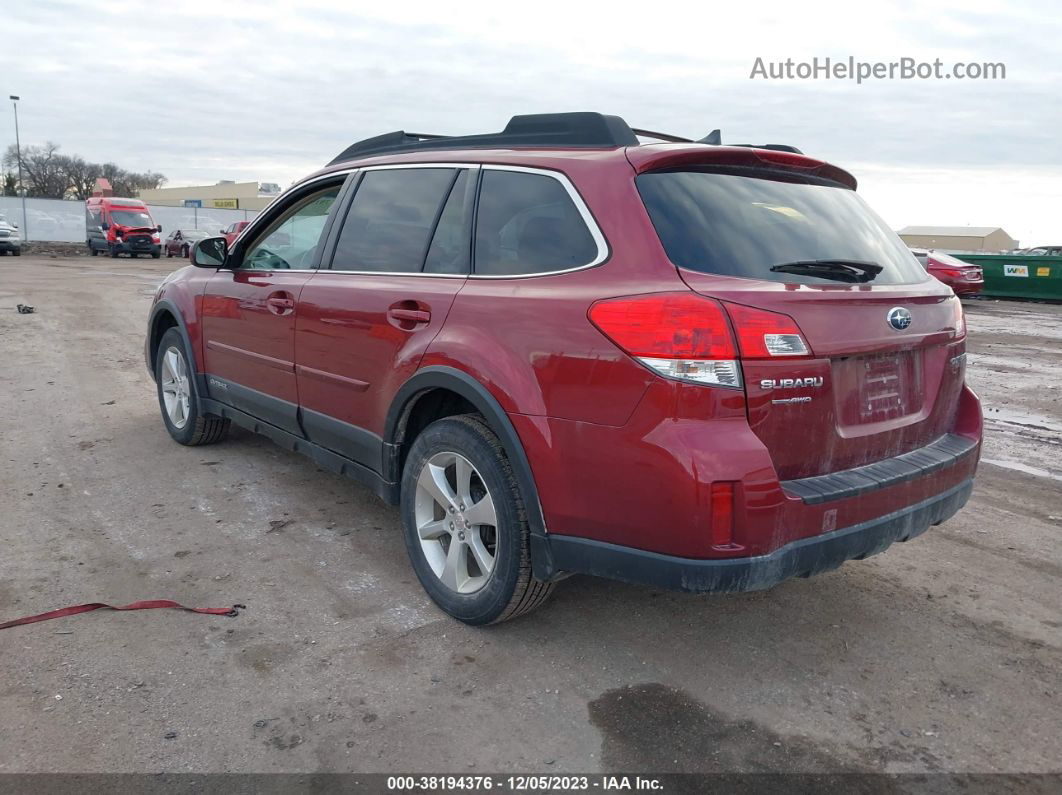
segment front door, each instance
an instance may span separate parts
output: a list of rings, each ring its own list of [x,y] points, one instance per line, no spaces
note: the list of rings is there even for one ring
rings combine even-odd
[[[337,183],[293,197],[246,247],[233,253],[233,268],[221,269],[208,281],[203,298],[202,312],[204,359],[210,396],[286,431],[302,436],[298,420],[298,397],[294,367],[294,333],[300,295],[313,274],[318,258],[318,245],[341,185]]]

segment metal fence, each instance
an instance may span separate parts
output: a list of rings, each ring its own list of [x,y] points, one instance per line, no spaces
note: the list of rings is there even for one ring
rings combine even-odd
[[[82,242],[86,240],[85,214],[84,203],[79,201],[44,199],[25,199],[25,216],[21,197],[0,197],[0,216],[4,216],[8,222],[18,226],[21,239],[25,241],[48,242]],[[215,234],[233,222],[253,219],[259,211],[148,205],[151,214],[156,223],[162,226],[164,236],[175,229],[202,229]]]

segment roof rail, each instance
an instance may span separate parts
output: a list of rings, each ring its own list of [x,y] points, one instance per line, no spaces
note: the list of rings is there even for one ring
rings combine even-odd
[[[442,136],[395,131],[360,141],[350,146],[331,161],[329,165],[380,154],[456,148],[505,148],[516,146],[611,148],[638,145],[638,140],[634,132],[622,118],[593,112],[572,112],[568,113],[521,115],[513,116],[502,132],[497,133],[461,136]]]

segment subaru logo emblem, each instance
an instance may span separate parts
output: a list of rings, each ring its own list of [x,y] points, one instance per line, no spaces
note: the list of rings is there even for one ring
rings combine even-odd
[[[912,322],[912,315],[908,309],[901,307],[895,307],[888,311],[886,318],[891,327],[898,331],[906,330]]]

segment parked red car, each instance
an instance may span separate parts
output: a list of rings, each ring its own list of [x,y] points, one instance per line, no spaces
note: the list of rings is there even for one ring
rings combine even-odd
[[[241,232],[249,225],[250,221],[239,221],[231,224],[221,231],[221,233],[226,239],[227,246],[231,247]]]
[[[167,237],[163,245],[167,257],[178,256],[188,258],[192,247],[194,243],[209,236],[205,230],[191,229],[174,229]]]
[[[277,198],[229,248],[223,236],[196,243],[191,266],[170,275],[157,291],[148,322],[145,360],[157,383],[163,422],[173,439],[186,446],[218,442],[233,421],[363,483],[400,510],[411,566],[439,607],[471,625],[502,621],[538,606],[566,573],[583,573],[690,591],[746,591],[824,571],[914,537],[953,515],[968,499],[979,456],[982,422],[978,399],[964,383],[966,334],[961,305],[950,289],[928,276],[898,238],[858,197],[850,173],[792,150],[681,142],[647,145],[618,117],[579,113],[514,117],[502,133],[430,140],[397,132],[360,142]]]
[[[980,266],[967,263],[945,253],[931,250],[917,249],[911,249],[912,253],[927,271],[940,281],[952,288],[956,295],[975,295],[980,293],[984,285],[983,271]]]

